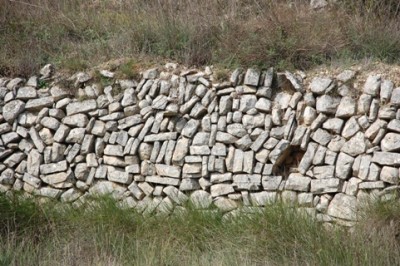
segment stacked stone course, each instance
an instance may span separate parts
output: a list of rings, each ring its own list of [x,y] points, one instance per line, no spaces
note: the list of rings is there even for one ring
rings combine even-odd
[[[276,74],[273,68],[263,71],[252,69],[234,71],[228,81],[214,82],[212,69],[177,71],[175,64],[168,64],[163,68],[154,68],[143,72],[141,81],[116,79],[111,71],[99,71],[112,84],[103,87],[87,73],[78,73],[68,79],[69,85],[78,88],[78,98],[71,95],[65,84],[52,78],[52,65],[44,66],[39,77],[0,79],[0,192],[21,191],[33,195],[58,199],[79,206],[91,195],[111,194],[123,207],[134,208],[147,214],[160,212],[168,213],[190,200],[195,207],[203,209],[213,206],[233,215],[242,206],[260,207],[280,200],[298,207],[322,221],[350,225],[357,219],[355,210],[361,201],[374,197],[386,200],[395,197],[398,188],[400,157],[400,88],[395,88],[392,82],[375,75],[368,77],[361,92],[353,88],[355,73],[348,70],[335,77],[314,77],[307,87],[301,76],[286,72]],[[39,89],[39,83],[49,85]]]

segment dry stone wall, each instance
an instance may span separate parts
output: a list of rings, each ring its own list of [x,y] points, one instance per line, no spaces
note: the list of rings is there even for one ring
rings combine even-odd
[[[350,224],[357,219],[355,210],[360,202],[371,197],[386,199],[394,197],[398,187],[400,159],[400,88],[395,88],[393,83],[378,76],[369,76],[360,92],[352,87],[356,74],[348,69],[336,77],[314,77],[306,87],[302,76],[287,72],[275,73],[273,68],[263,71],[254,69],[236,70],[224,81],[215,81],[212,69],[198,70],[177,70],[175,64],[143,71],[140,81],[116,79],[111,71],[100,71],[100,82],[87,73],[78,73],[65,80],[56,80],[51,65],[44,66],[39,77],[32,77],[28,80],[0,78],[0,191],[7,193],[17,191],[43,197],[54,198],[80,206],[91,195],[111,194],[123,207],[134,208],[145,213],[170,212],[189,201],[197,208],[215,207],[234,214],[240,206],[260,207],[280,200],[298,207],[317,217],[319,221]],[[71,87],[77,88],[77,96],[71,96]]]

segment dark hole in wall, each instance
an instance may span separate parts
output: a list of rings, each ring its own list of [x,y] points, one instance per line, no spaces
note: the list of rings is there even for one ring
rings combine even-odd
[[[281,176],[286,180],[290,173],[298,172],[297,171],[297,169],[299,164],[305,153],[305,151],[301,150],[299,146],[290,146],[289,151],[286,156],[279,164],[274,167],[273,171],[273,175],[280,176]]]

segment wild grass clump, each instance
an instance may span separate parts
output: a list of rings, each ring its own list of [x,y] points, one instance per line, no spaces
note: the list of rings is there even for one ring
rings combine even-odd
[[[323,10],[311,10],[308,0],[290,1],[255,0],[243,1],[218,0],[116,1],[112,0],[98,1],[61,0],[57,1],[46,0],[18,1],[0,0],[0,75],[15,75],[26,76],[36,72],[40,67],[49,62],[55,63],[61,68],[77,71],[116,58],[143,58],[147,61],[174,60],[191,66],[198,65],[214,64],[229,68],[240,65],[244,67],[252,66],[307,69],[322,63],[328,63],[333,60],[356,60],[365,58],[390,62],[398,61],[400,53],[400,35],[399,2],[395,0],[348,0],[340,1]],[[129,66],[125,66],[127,74],[131,73]]]
[[[107,197],[94,199],[94,203],[76,208],[50,201],[43,202],[37,199],[16,197],[8,198],[3,195],[0,198],[1,229],[0,234],[0,265],[379,265],[396,265],[400,263],[399,243],[395,233],[384,226],[400,222],[400,202],[380,203],[368,209],[362,221],[350,230],[346,228],[336,227],[327,228],[298,209],[280,204],[269,206],[259,212],[249,209],[239,215],[228,218],[216,210],[195,210],[188,205],[187,211],[177,212],[172,215],[150,215],[145,218],[140,214],[131,209],[121,209],[115,201]]]

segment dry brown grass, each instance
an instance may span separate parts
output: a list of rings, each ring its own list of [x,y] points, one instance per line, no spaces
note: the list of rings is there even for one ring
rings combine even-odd
[[[100,0],[85,1],[75,0],[24,0],[18,1],[0,0],[0,75],[19,75],[26,76],[38,71],[39,67],[49,62],[55,63],[59,67],[75,71],[116,58],[144,58],[150,61],[174,60],[191,66],[211,64],[229,68],[240,65],[245,67],[250,66],[307,69],[319,64],[342,58],[360,59],[369,58],[391,62],[398,61],[400,54],[400,26],[398,1],[392,0],[379,1],[375,0],[343,0],[340,5],[319,11],[310,10],[308,0],[285,1],[259,0],[199,0],[187,1],[183,0],[147,1],[134,0],[130,1]]]

